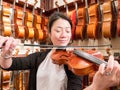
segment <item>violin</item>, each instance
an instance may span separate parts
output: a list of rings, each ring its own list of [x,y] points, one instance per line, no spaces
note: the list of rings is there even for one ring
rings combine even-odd
[[[116,36],[116,24],[117,26],[116,21],[116,15],[113,15],[117,13],[115,13],[115,9],[114,6],[115,8],[114,4],[114,0],[113,1],[109,0],[111,1],[107,1],[102,4],[103,11],[102,9],[103,15],[103,19],[102,32],[104,37],[107,38],[112,38]]]
[[[18,10],[17,14],[18,12],[17,17],[17,21],[18,29],[16,29],[15,34],[15,36],[16,38],[25,39],[25,34],[26,36],[25,32],[26,34],[25,30],[26,32],[28,28],[26,27],[27,25],[27,18],[28,18],[26,10],[27,4],[27,0],[25,0],[23,10],[21,9],[23,8],[18,8]]]
[[[60,50],[57,50],[54,52],[53,53],[51,56],[51,59],[54,61],[52,62],[59,65],[64,64],[68,65],[69,70],[70,70],[75,74],[81,76],[87,75],[91,73],[96,71],[98,69],[98,65],[103,64],[101,63],[105,63],[107,66],[107,64],[108,63],[103,60],[104,59],[102,54],[96,50],[83,50],[85,51],[80,50],[76,50],[68,52],[64,50],[58,49]]]
[[[11,71],[6,71],[1,69],[1,90],[9,90],[10,86],[9,87],[10,79],[10,75]]]
[[[101,30],[100,30],[100,24],[99,24],[99,5],[98,5],[98,2],[99,0],[96,2],[96,0],[91,0],[90,3],[89,2],[87,7],[88,7],[87,13],[88,12],[88,16],[90,17],[88,19],[89,19],[89,22],[87,26],[87,36],[88,36],[88,38],[97,39],[101,37]],[[87,2],[86,3],[87,3]],[[87,4],[86,5],[87,5]]]
[[[120,23],[120,0],[118,0],[118,15],[117,28],[118,35],[120,38],[120,25],[119,27]]]
[[[85,15],[86,17],[86,10],[84,3],[83,4],[84,6],[80,7],[76,12],[78,11],[78,21],[76,27],[75,34],[75,38],[78,39],[82,39],[82,40],[86,38],[85,35],[86,37],[86,32],[85,27],[86,19]]]

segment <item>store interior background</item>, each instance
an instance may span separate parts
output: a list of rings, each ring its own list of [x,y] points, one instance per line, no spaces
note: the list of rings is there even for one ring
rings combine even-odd
[[[120,63],[120,35],[118,35],[118,31],[116,31],[116,34],[114,38],[106,38],[102,36],[100,39],[93,39],[89,38],[82,40],[81,39],[73,40],[73,44],[71,45],[76,46],[74,45],[79,46],[85,46],[87,47],[82,47],[80,48],[87,49],[95,49],[99,51],[103,54],[104,57],[105,55],[105,59],[108,60],[108,55],[109,57],[108,49],[110,53],[114,55],[116,60],[119,60]],[[59,10],[62,11],[60,12],[66,11],[66,6],[65,8],[66,3],[63,1],[65,0],[38,0],[38,2],[35,7],[37,10],[41,9],[39,10],[43,9],[43,12],[41,13],[45,14],[45,16],[49,17],[50,13],[51,15],[53,11],[57,11],[56,1],[58,2],[57,5],[58,4],[60,8],[62,7],[62,9]],[[24,43],[22,42],[21,41],[21,39],[19,39],[20,41],[21,43],[16,47],[16,48],[13,53],[13,55],[18,55],[23,56],[36,52],[36,50],[39,51],[43,50],[39,47],[39,45],[40,44],[47,44],[45,43],[41,43],[34,41],[35,42],[31,43],[31,40],[25,40]],[[28,0],[29,5],[31,5],[28,9],[32,12],[32,10],[31,6],[32,6],[34,5],[35,0]],[[20,1],[23,2],[26,0],[16,0],[16,4],[19,6],[22,6],[19,3]],[[80,1],[78,0],[66,0],[67,4],[77,1]],[[44,1],[48,3],[47,4],[46,6],[42,6],[41,3],[42,2]],[[38,45],[38,46],[25,46],[22,44],[27,44],[32,45],[32,44],[37,45]],[[115,4],[117,8],[118,6],[118,0],[115,0]],[[2,0],[6,2],[11,2],[11,1],[13,2],[14,0]],[[107,45],[103,47],[97,47],[100,45]],[[91,46],[95,46],[96,47],[91,47]],[[74,6],[75,5],[71,6],[74,7]],[[68,9],[70,8],[69,6]],[[48,7],[46,7],[47,5]],[[49,7],[49,9],[47,8]],[[52,2],[54,3],[51,3]]]
[[[102,47],[96,47],[94,48],[102,52],[104,56],[108,56],[107,52],[106,54],[106,49],[109,48],[110,48],[110,52],[113,54],[116,53],[116,55],[120,53],[120,38],[117,34],[116,32],[116,37],[114,38],[110,38],[112,39],[102,37],[102,38],[98,40],[97,39],[93,40],[95,39],[81,40],[74,40],[74,45],[85,46],[90,46],[105,45],[112,45],[112,49],[110,46]],[[20,52],[18,53],[22,54],[25,52],[22,50],[26,50],[26,48],[30,48],[30,52],[28,53],[32,53],[36,50],[34,49],[39,49],[40,51],[40,48],[38,47],[28,47],[30,46],[26,47],[22,46],[17,46],[17,48],[20,48]],[[58,5],[60,6],[64,6],[65,4],[63,0],[54,0],[53,7],[56,8],[55,2],[58,1]],[[39,0],[36,6],[36,7],[40,8],[41,4],[40,6],[40,0]],[[28,2],[32,5],[34,2],[34,0],[28,0]],[[68,4],[69,3],[75,1],[73,0],[66,0]],[[24,43],[28,44],[31,42],[27,41]],[[87,47],[88,50],[90,48],[91,50],[91,47]],[[117,2],[117,0],[116,1],[116,5],[118,5]],[[34,44],[37,44],[35,41]]]

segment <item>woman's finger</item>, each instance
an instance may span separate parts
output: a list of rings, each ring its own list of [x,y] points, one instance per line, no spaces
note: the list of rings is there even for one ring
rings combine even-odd
[[[15,49],[15,48],[20,42],[20,40],[16,39],[14,39],[10,47],[10,48]]]
[[[111,55],[109,58],[107,66],[105,72],[112,72],[114,64],[114,57]]]
[[[106,65],[104,63],[100,65],[99,68],[98,72],[99,72],[103,75],[105,71],[105,67]]]
[[[0,36],[0,47],[2,47],[4,43],[8,40],[8,37],[4,37]]]
[[[66,47],[66,50],[68,53],[74,50],[74,48],[72,48],[68,47],[67,49]]]
[[[114,61],[114,66],[112,72],[114,75],[119,69],[119,63],[116,61]]]
[[[4,50],[6,51],[9,50],[10,47],[13,42],[14,41],[12,37],[11,37],[6,41]]]

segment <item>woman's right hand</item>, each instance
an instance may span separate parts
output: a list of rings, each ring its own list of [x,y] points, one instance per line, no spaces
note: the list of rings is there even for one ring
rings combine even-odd
[[[1,57],[3,57],[5,59],[10,58],[8,57],[12,56],[12,52],[13,52],[16,46],[19,42],[19,40],[17,39],[12,38],[14,37],[6,37],[0,36],[0,48],[2,49],[1,52]]]

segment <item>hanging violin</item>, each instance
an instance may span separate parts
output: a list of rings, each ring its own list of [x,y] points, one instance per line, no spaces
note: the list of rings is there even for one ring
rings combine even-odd
[[[107,38],[114,38],[116,35],[116,24],[117,26],[116,21],[116,16],[113,14],[115,13],[114,4],[113,5],[114,1],[113,3],[114,0],[113,1],[109,0],[111,1],[107,1],[102,4],[103,18],[102,32],[104,37]]]
[[[77,20],[78,22],[76,26],[75,35],[76,40],[77,39],[81,39],[82,40],[86,38],[86,32],[85,27],[86,29],[85,25],[86,21],[86,16],[85,18],[86,14],[86,10],[85,8],[84,1],[82,4],[84,5],[77,10],[75,11],[78,12]]]
[[[12,34],[11,24],[9,16],[10,16],[10,4],[4,2],[3,4],[3,1],[1,1],[1,6],[2,4],[1,11],[2,18],[1,21],[2,19],[1,23],[2,21],[1,28],[1,35],[6,36],[11,36]]]
[[[101,31],[99,21],[99,7],[98,3],[97,5],[98,1],[96,3],[96,0],[90,0],[90,3],[88,3],[88,11],[87,10],[89,17],[89,22],[87,26],[87,34],[88,38],[97,39],[101,37]],[[85,2],[87,3],[87,1]],[[87,4],[86,4],[86,5],[87,5]]]
[[[27,23],[27,11],[26,13],[27,1],[29,0],[25,0],[23,10],[21,9],[22,8],[18,9],[18,15],[17,13],[18,17],[17,15],[17,21],[18,29],[16,29],[15,33],[15,37],[22,39],[25,39],[25,31],[29,28],[26,27]]]
[[[120,38],[120,0],[118,0],[118,15],[117,28],[118,35]]]

